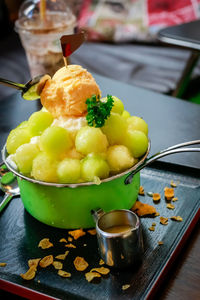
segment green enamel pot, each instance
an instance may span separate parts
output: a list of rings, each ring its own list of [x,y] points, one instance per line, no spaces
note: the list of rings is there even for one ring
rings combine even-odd
[[[137,198],[140,184],[140,173],[137,173],[132,180],[131,184],[125,185],[124,181],[128,174],[140,164],[144,161],[149,151],[149,149],[143,158],[133,167],[124,172],[105,179],[98,185],[92,182],[88,182],[77,184],[58,184],[39,181],[25,176],[16,171],[6,158],[8,156],[5,145],[2,151],[3,160],[9,170],[17,176],[18,183],[20,190],[21,199],[26,210],[35,218],[43,223],[55,227],[67,229],[78,228],[87,228],[94,227],[95,224],[91,215],[91,211],[100,208],[106,212],[117,209],[130,209],[134,204]]]

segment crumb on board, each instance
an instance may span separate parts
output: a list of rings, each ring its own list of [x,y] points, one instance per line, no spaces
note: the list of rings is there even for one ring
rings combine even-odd
[[[162,241],[158,241],[158,245],[163,245],[165,243]]]
[[[122,290],[127,290],[130,286],[130,284],[126,284],[122,286]]]
[[[172,209],[172,211],[175,207],[173,204],[169,203],[165,206],[169,209]]]
[[[77,256],[74,260],[73,262],[75,267],[77,271],[83,271],[90,265],[85,261],[86,260],[82,257]]]
[[[182,222],[183,220],[184,219],[180,216],[174,216],[170,217],[170,219],[175,221]]]
[[[53,247],[53,243],[50,242],[49,238],[44,238],[39,242],[38,247],[41,247],[43,249],[47,249],[51,247]]]
[[[141,216],[154,215],[154,217],[157,212],[155,207],[151,205],[145,203],[139,202],[141,201],[136,201],[134,205],[131,209],[133,211],[134,211],[138,216],[143,217]]]
[[[161,215],[160,219],[160,223],[163,225],[168,225],[168,218],[166,217],[162,217]]]
[[[174,199],[174,188],[170,187],[165,187],[164,190],[164,194],[167,201],[170,201],[173,197]]]
[[[159,202],[161,198],[161,197],[160,193],[153,193],[153,197],[152,195],[153,199],[154,202]]]
[[[82,236],[83,236],[87,233],[81,228],[80,229],[72,230],[74,231],[69,231],[68,234],[69,234],[76,240]]]
[[[139,195],[143,195],[141,196],[145,195],[144,191],[144,188],[145,187],[141,186],[139,188]]]

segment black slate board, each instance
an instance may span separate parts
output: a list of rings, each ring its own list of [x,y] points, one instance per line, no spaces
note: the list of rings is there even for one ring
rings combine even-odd
[[[200,216],[200,181],[196,169],[182,168],[178,168],[166,163],[156,163],[153,168],[147,168],[141,172],[141,182],[146,192],[160,192],[162,198],[159,204],[154,204],[161,215],[169,217],[175,215],[179,215],[183,218],[183,222],[176,222],[169,219],[169,224],[166,226],[159,224],[159,216],[154,218],[141,218],[142,224],[145,250],[142,264],[125,270],[111,270],[110,274],[93,283],[88,283],[84,277],[84,273],[76,271],[73,265],[73,259],[77,256],[83,256],[89,264],[90,268],[97,267],[100,258],[98,254],[97,247],[96,236],[92,236],[88,234],[73,242],[78,247],[75,249],[69,249],[70,253],[66,258],[63,269],[72,273],[71,279],[58,277],[56,270],[51,266],[45,269],[39,268],[35,279],[31,281],[25,281],[18,275],[28,270],[27,261],[31,258],[43,257],[49,254],[57,255],[63,253],[66,249],[63,243],[58,242],[60,238],[67,237],[67,230],[62,230],[47,226],[39,222],[32,217],[24,210],[20,198],[13,199],[0,216],[0,262],[7,262],[7,266],[0,269],[0,287],[18,294],[33,299],[42,299],[52,297],[62,299],[143,299],[152,296],[178,253],[181,249],[189,234]],[[175,189],[175,196],[178,197],[178,201],[174,202],[175,208],[173,211],[166,208],[166,203],[164,199],[164,186],[170,186],[170,180],[181,182]],[[54,243],[54,248],[43,250],[37,247],[40,240],[47,237]],[[152,204],[152,198],[147,195],[138,197],[143,202]],[[148,230],[153,221],[157,224],[154,233]],[[123,291],[122,286],[126,284],[131,284],[127,290]],[[157,241],[164,241],[163,245],[159,246]]]

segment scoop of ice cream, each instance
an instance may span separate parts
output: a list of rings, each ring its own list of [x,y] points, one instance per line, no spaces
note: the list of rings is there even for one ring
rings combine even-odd
[[[42,105],[56,118],[63,116],[81,116],[85,114],[87,110],[86,102],[87,98],[89,98],[93,95],[100,96],[101,92],[95,80],[89,72],[85,69],[78,65],[69,65],[66,67],[64,67],[58,70],[51,79],[47,80],[43,89],[40,96]]]

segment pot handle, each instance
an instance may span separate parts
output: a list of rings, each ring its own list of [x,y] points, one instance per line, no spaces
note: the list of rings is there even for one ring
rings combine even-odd
[[[175,145],[161,151],[153,155],[149,158],[146,158],[142,164],[140,165],[128,175],[125,179],[124,183],[126,184],[130,184],[132,181],[134,175],[142,169],[150,164],[155,161],[165,156],[172,154],[184,152],[200,152],[200,148],[190,148],[184,147],[186,148],[181,148],[181,147],[193,145],[200,144],[200,140],[193,140],[195,141],[191,141]],[[179,149],[180,148],[182,149]]]
[[[105,214],[105,212],[100,208],[99,208],[95,210],[92,209],[91,212],[91,214],[95,222],[96,224],[97,222],[101,216]]]

